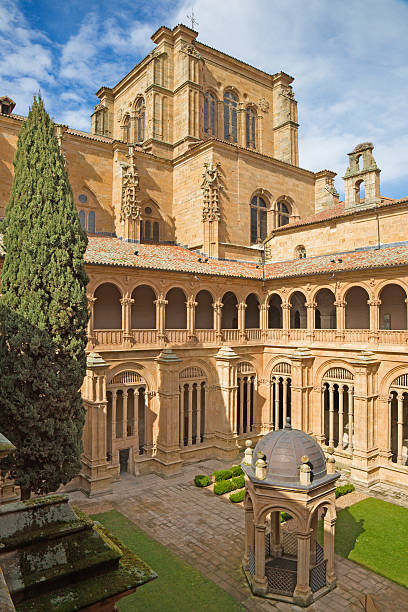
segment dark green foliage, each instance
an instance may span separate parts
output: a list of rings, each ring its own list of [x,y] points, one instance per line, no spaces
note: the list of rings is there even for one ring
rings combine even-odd
[[[231,470],[219,470],[212,473],[212,477],[214,478],[215,482],[217,482],[230,479],[233,475]]]
[[[241,488],[245,486],[245,480],[244,476],[237,476],[239,477],[232,478],[232,482],[235,488]]]
[[[280,523],[285,522],[293,518],[292,517],[290,514],[289,514],[285,512],[281,512],[280,517]]]
[[[240,477],[233,478],[229,480],[222,480],[217,482],[214,486],[214,493],[217,495],[221,495],[235,490],[241,488],[245,486],[245,480],[243,476],[238,476]]]
[[[244,474],[244,473],[240,465],[233,465],[230,469],[231,473],[232,471],[232,476],[239,476]]]
[[[242,502],[244,501],[245,493],[245,489],[242,489],[238,491],[229,495],[229,500],[233,503],[237,503]]]
[[[354,485],[350,484],[346,484],[342,486],[336,487],[335,491],[335,495],[336,499],[351,492],[355,490],[355,489]]]
[[[197,487],[206,487],[210,485],[210,480],[208,476],[206,475],[196,475],[194,478],[194,482]]]
[[[85,353],[88,312],[86,293],[87,278],[83,260],[87,239],[81,227],[69,183],[64,159],[60,151],[52,122],[39,99],[34,102],[20,132],[14,164],[15,171],[12,189],[2,228],[6,253],[1,279],[0,408],[0,430],[18,449],[2,464],[23,488],[23,497],[29,496],[30,492],[46,493],[69,481],[79,472],[84,411],[79,390],[82,384],[86,366]]]

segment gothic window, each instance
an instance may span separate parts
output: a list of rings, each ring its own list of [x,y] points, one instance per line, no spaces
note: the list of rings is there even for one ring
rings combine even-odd
[[[136,105],[136,112],[135,116],[136,126],[136,142],[143,142],[145,138],[145,103],[143,98],[139,98]]]
[[[204,441],[206,433],[206,397],[208,384],[206,374],[198,367],[192,367],[185,368],[179,375],[179,381],[180,417],[179,416],[180,429],[179,433],[180,447],[200,444]]]
[[[304,246],[302,245],[300,245],[296,247],[295,252],[295,256],[300,259],[306,258],[306,250]]]
[[[238,98],[233,92],[229,91],[224,94],[224,139],[232,142],[236,143],[238,139],[237,136],[237,114]]]
[[[81,226],[85,231],[86,229],[86,214],[84,210],[80,210],[79,213],[79,218]]]
[[[290,211],[288,205],[281,201],[277,201],[277,227],[281,227],[289,223],[290,217]]]
[[[254,196],[251,201],[250,212],[251,210],[251,243],[255,244],[260,241],[265,239],[267,235],[267,207],[266,203],[262,197],[258,196]]]
[[[125,143],[129,143],[130,141],[130,116],[126,115],[123,122],[122,127],[122,139]]]
[[[216,122],[216,114],[217,102],[215,97],[211,92],[206,92],[204,99],[204,133],[214,136],[216,135],[216,128],[215,130]]]
[[[160,238],[160,227],[159,214],[157,210],[152,208],[153,207],[149,205],[144,207],[144,215],[145,219],[140,221],[140,238],[141,242],[146,242],[150,243],[155,242],[159,242]]]
[[[96,222],[95,213],[94,211],[90,211],[88,214],[88,232],[93,233],[95,233],[96,229]]]
[[[256,111],[252,108],[248,108],[246,112],[246,144],[247,148],[251,148],[256,149]]]

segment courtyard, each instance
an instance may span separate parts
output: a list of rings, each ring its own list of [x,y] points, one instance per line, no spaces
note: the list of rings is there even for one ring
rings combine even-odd
[[[219,587],[232,597],[231,604],[217,604],[216,598],[207,609],[216,610],[240,609],[236,604],[249,611],[276,610],[302,610],[298,607],[280,602],[273,602],[254,597],[251,593],[241,570],[241,562],[244,543],[244,513],[241,507],[193,485],[193,478],[198,473],[211,474],[214,470],[226,468],[231,464],[215,460],[210,460],[185,467],[183,473],[170,479],[164,479],[156,475],[147,475],[136,478],[123,473],[121,481],[113,484],[112,492],[101,499],[90,499],[78,492],[71,493],[70,498],[73,504],[102,521],[106,520],[115,533],[115,522],[111,510],[119,512],[147,535]],[[336,555],[337,588],[307,609],[318,611],[359,611],[363,609],[359,601],[367,592],[373,597],[381,612],[391,612],[408,610],[407,590],[383,576],[373,572],[349,559]],[[347,510],[346,519],[352,514],[354,525],[360,525],[359,533],[351,532],[349,540],[341,554],[347,555],[347,546],[352,546],[358,557],[359,548],[357,539],[362,537],[364,526],[358,508],[363,503],[379,501],[364,498],[362,494],[355,492],[339,499],[339,509],[358,501],[355,507]],[[124,599],[120,605],[121,612],[127,612],[143,608],[144,588],[134,595],[135,607]],[[178,607],[180,611],[204,609],[197,595],[197,604],[195,599],[184,600],[184,608]],[[371,522],[365,526],[371,529],[376,521],[377,529],[381,526],[381,517],[376,518],[377,509],[373,508]],[[163,586],[170,601],[172,595],[163,575]],[[160,571],[158,580],[147,589],[160,589]],[[400,567],[394,567],[400,576],[404,570]],[[396,514],[402,509],[394,505]],[[152,607],[151,602],[148,610],[161,609]],[[395,571],[390,567],[388,575]],[[142,604],[136,603],[140,596]]]

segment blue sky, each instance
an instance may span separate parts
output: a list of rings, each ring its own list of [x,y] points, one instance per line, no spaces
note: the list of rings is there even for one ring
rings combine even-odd
[[[382,194],[394,197],[408,196],[408,3],[401,0],[307,0],[250,0],[199,0],[113,1],[0,0],[0,95],[9,95],[18,103],[15,112],[25,115],[33,95],[40,89],[50,113],[55,120],[80,129],[89,130],[91,112],[97,101],[95,93],[101,85],[113,85],[153,48],[150,35],[162,24],[171,27],[180,22],[186,22],[192,7],[199,22],[199,40],[271,73],[283,70],[295,77],[294,89],[299,105],[300,165],[313,170],[328,168],[337,172],[336,186],[342,192],[342,177],[347,165],[347,154],[357,143],[369,140],[375,144],[374,155],[381,170]]]

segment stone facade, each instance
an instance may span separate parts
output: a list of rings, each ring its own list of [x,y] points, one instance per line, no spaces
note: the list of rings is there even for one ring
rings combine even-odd
[[[363,487],[383,481],[408,486],[408,369],[407,344],[408,248],[404,231],[408,200],[395,201],[380,195],[379,172],[370,142],[354,148],[345,177],[346,203],[339,202],[332,171],[311,172],[298,166],[297,109],[291,85],[293,78],[281,72],[271,76],[196,41],[196,33],[183,25],[173,29],[161,28],[152,36],[156,48],[113,88],[101,87],[91,122],[91,134],[56,125],[80,218],[90,237],[86,260],[89,281],[88,371],[82,391],[87,410],[82,474],[76,484],[91,495],[103,494],[124,469],[136,475],[147,471],[171,476],[186,463],[212,457],[233,459],[249,436],[254,441],[273,429],[281,428],[290,414],[293,426],[313,435],[325,449],[333,445],[335,461],[351,471],[351,477]],[[0,217],[4,210],[12,184],[12,163],[23,116],[0,113]]]

